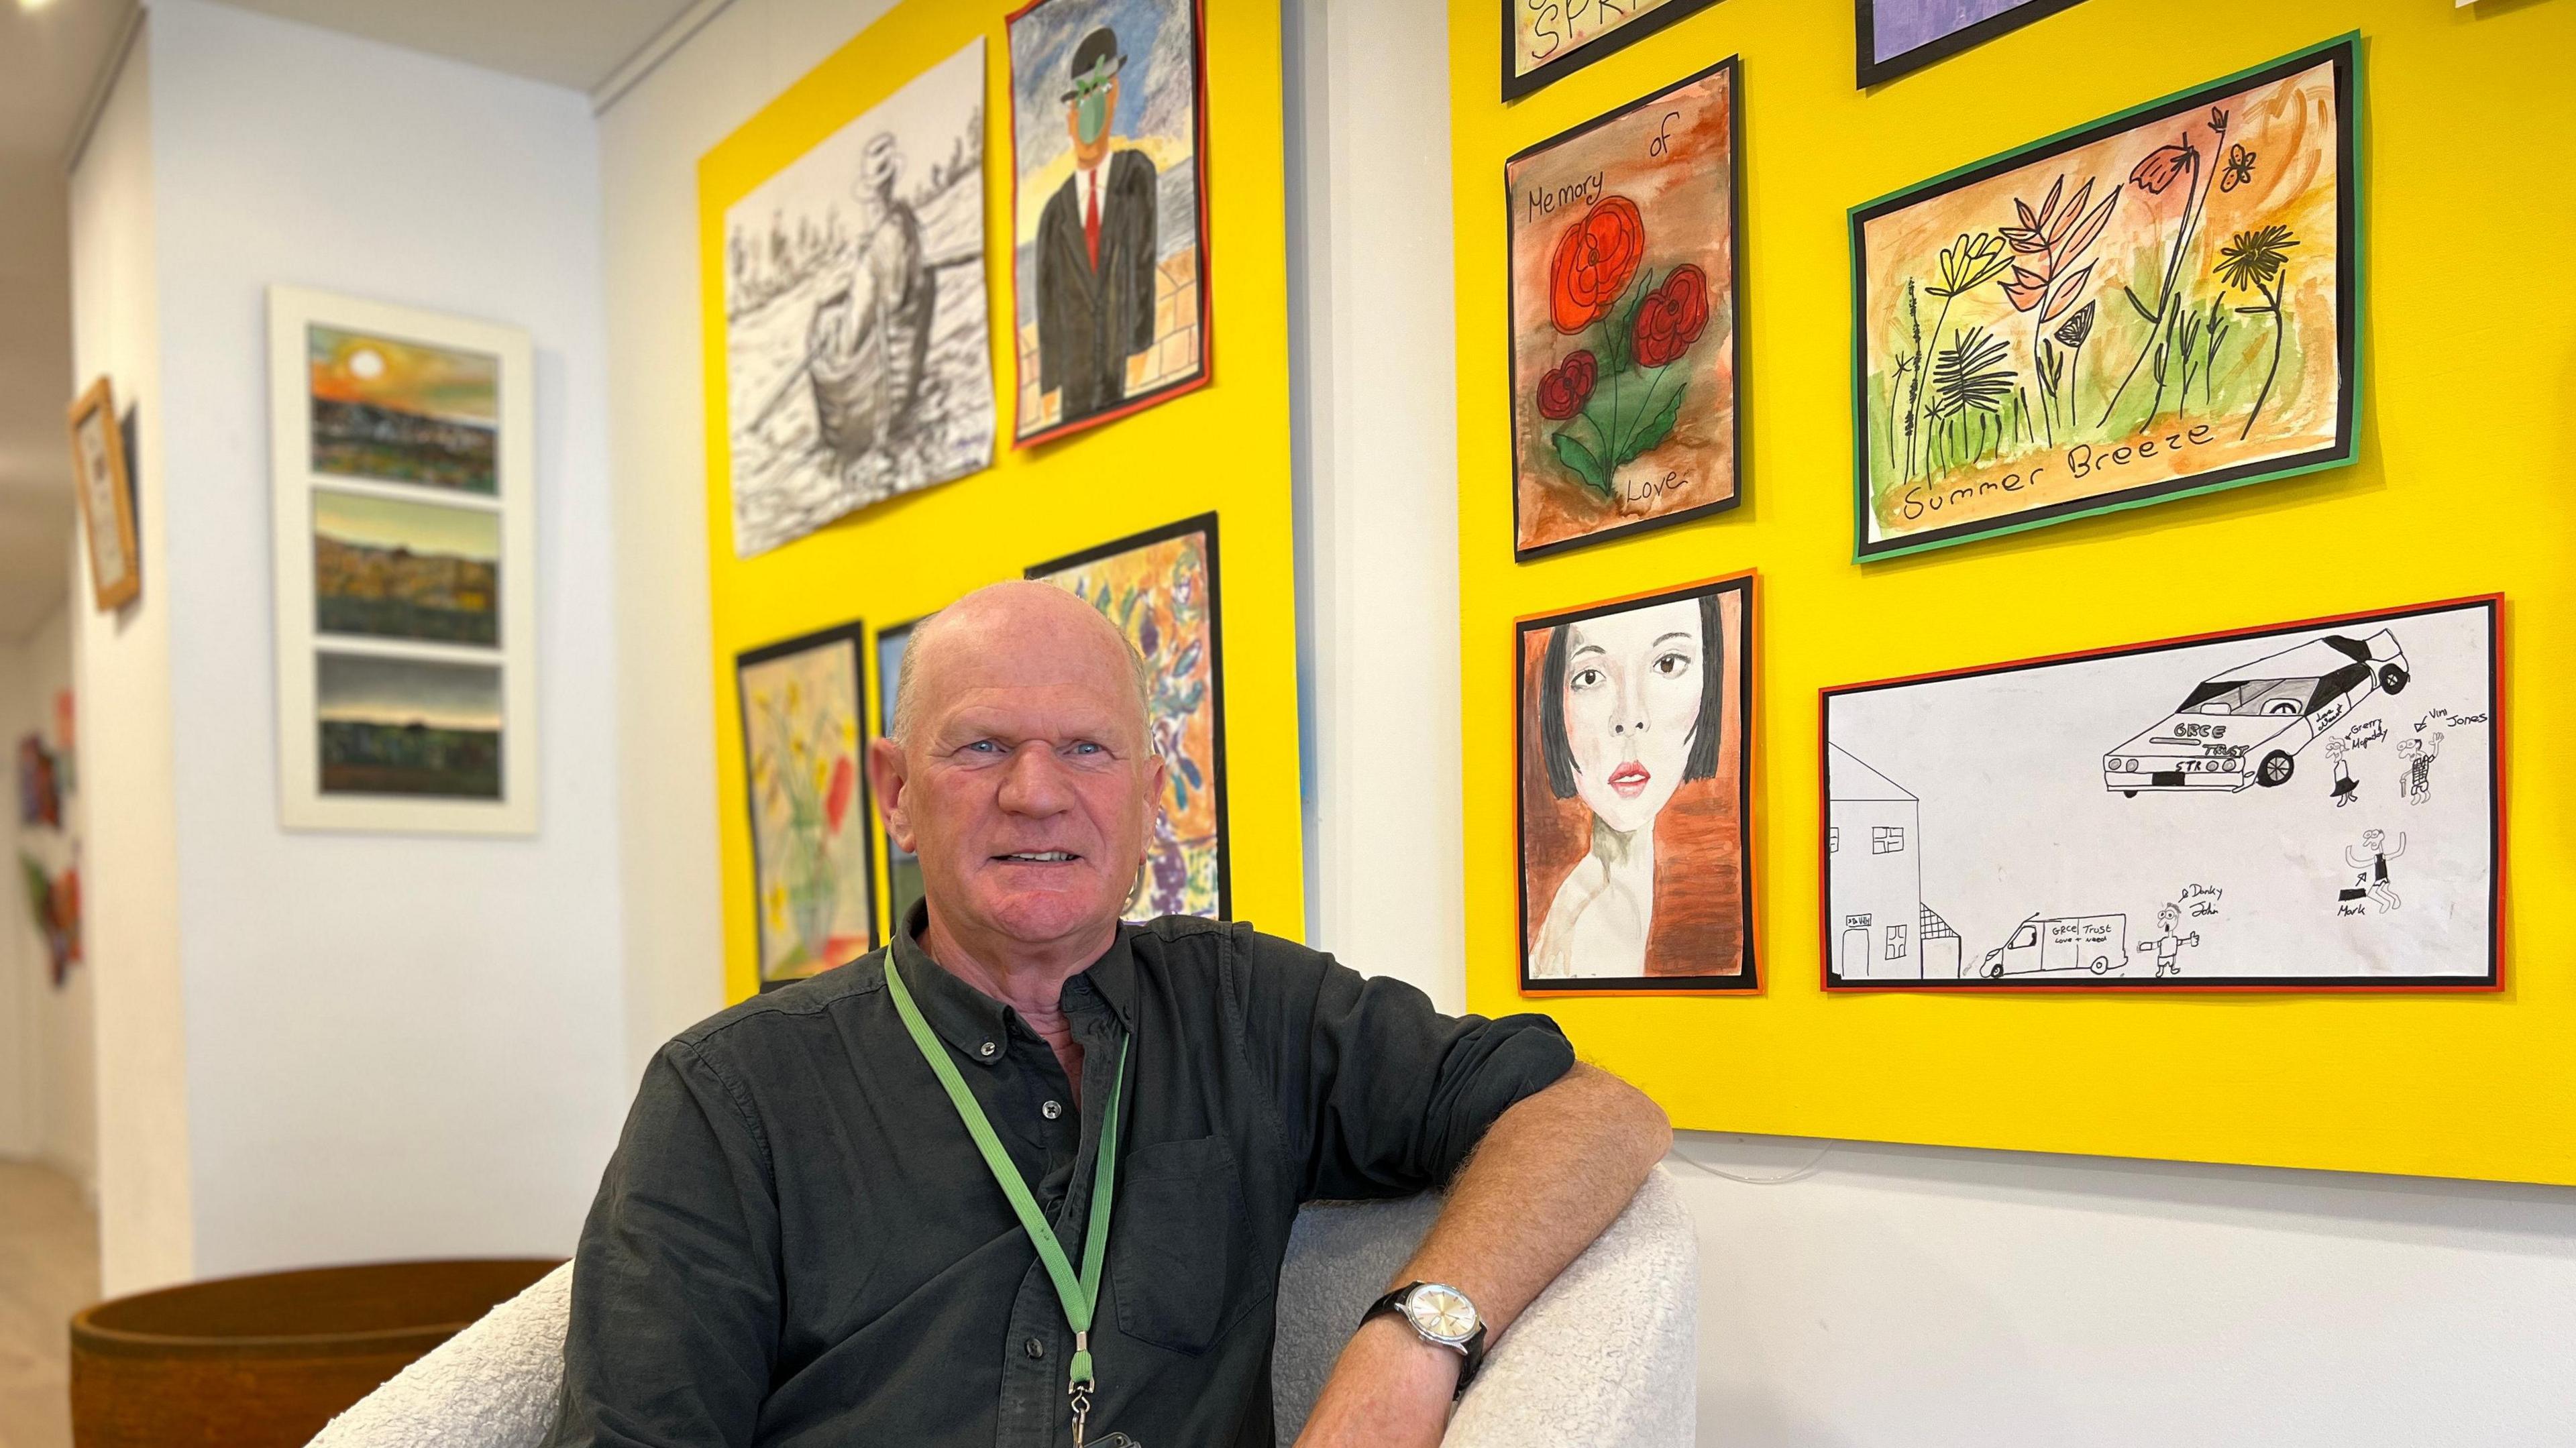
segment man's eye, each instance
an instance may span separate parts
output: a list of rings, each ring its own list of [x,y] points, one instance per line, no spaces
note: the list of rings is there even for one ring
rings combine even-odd
[[[964,747],[966,752],[999,753],[999,745],[994,741],[987,739],[973,741]]]
[[[1570,687],[1579,690],[1595,687],[1605,681],[1605,675],[1600,669],[1587,667],[1578,671],[1569,682]]]
[[[1097,743],[1083,740],[1072,747],[1072,753],[1079,755],[1099,755],[1107,752]]]
[[[1653,665],[1657,672],[1667,677],[1676,677],[1688,670],[1690,663],[1688,655],[1677,652],[1661,655]]]

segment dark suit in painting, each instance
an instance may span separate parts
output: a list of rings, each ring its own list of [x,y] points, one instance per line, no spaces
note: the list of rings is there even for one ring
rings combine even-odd
[[[1083,175],[1078,171],[1046,202],[1037,235],[1037,309],[1040,391],[1061,391],[1061,422],[1074,422],[1123,402],[1128,358],[1155,343],[1157,255],[1157,169],[1141,152],[1122,148],[1105,160],[1097,266],[1086,237]]]

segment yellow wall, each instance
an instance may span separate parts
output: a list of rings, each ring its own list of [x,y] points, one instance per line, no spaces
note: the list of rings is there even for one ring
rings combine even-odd
[[[2567,941],[2576,924],[2576,790],[2562,755],[2576,727],[2576,503],[2566,419],[2576,407],[2576,3],[2566,0],[2168,0],[2094,0],[1867,94],[1854,90],[1851,6],[1838,0],[1728,0],[1508,108],[1498,101],[1496,5],[1452,0],[1452,118],[1457,245],[1464,772],[1469,781],[1511,778],[1510,620],[1516,615],[1757,567],[1757,942],[1768,989],[1759,997],[1550,1000],[1581,1049],[1646,1087],[1682,1127],[2576,1183],[2576,996]],[[1824,996],[1817,985],[1818,688],[1826,685],[2499,590],[2504,592],[2509,863],[2503,992],[2464,996]],[[2358,28],[2362,33],[2363,398],[2356,466],[1863,567],[1853,564],[1848,207],[1978,159]],[[1744,85],[1746,501],[1735,513],[1522,566],[1513,563],[1501,171],[1508,154],[1733,54]],[[1481,1012],[1517,1009],[1512,792],[1471,788],[1465,801],[1469,1000]]]
[[[986,582],[1019,577],[1027,566],[1208,510],[1218,511],[1233,914],[1276,934],[1301,937],[1303,916],[1289,450],[1279,9],[1260,0],[1206,0],[1209,202],[1213,380],[1210,387],[1060,443],[1018,452],[1007,447],[1016,382],[1010,347],[994,347],[1002,452],[993,470],[878,505],[770,553],[738,560],[731,543],[721,270],[724,209],[840,126],[982,33],[987,39],[985,166],[990,332],[999,344],[1012,336],[1009,52],[1002,3],[908,0],[836,52],[700,161],[700,211],[710,557],[727,999],[756,989],[756,938],[733,660],[738,651],[858,617],[874,628],[911,620]],[[868,719],[878,717],[871,671]]]

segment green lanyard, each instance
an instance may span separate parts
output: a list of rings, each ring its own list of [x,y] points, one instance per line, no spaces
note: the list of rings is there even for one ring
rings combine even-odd
[[[1122,1041],[1118,1072],[1113,1083],[1098,1145],[1082,1267],[1078,1279],[1065,1251],[981,1107],[916,1005],[889,952],[885,967],[888,992],[910,1036],[945,1089],[963,1123],[1027,1233],[1050,1276],[1076,1340],[1068,1385],[1076,1416],[1076,1443],[1080,1443],[1094,1376],[1088,1336],[1099,1294],[1111,1213],[1117,1153],[1119,1103],[1130,1041]]]

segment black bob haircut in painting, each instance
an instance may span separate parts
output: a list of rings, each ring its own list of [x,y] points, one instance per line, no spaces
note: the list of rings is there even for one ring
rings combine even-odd
[[[1702,683],[1699,709],[1694,720],[1691,746],[1683,776],[1684,783],[1714,777],[1723,719],[1722,681],[1724,653],[1719,593],[1710,591],[1697,598],[1702,634]],[[1551,790],[1557,799],[1575,796],[1577,770],[1566,731],[1564,699],[1568,666],[1568,622],[1552,626],[1541,671],[1540,722],[1541,746]]]

